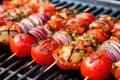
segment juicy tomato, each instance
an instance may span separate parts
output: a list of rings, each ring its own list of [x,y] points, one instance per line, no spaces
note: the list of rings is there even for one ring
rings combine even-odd
[[[36,42],[34,38],[27,34],[18,34],[10,38],[10,48],[13,53],[17,56],[20,57],[24,57],[29,56],[31,51],[32,45],[33,44],[37,43]]]
[[[107,56],[102,52],[96,52],[94,53],[93,53],[89,55],[86,56],[81,63],[81,68],[80,66],[81,73],[83,76],[84,77],[88,77],[88,80],[109,80],[106,78],[109,78],[111,73],[112,66],[112,62],[108,56]]]
[[[46,40],[40,43],[33,46],[31,50],[31,55],[33,59],[36,63],[40,65],[45,65],[43,66],[48,65],[49,65],[53,63],[54,61],[54,60],[52,55],[54,50],[58,47],[58,43],[51,39],[50,40]]]
[[[87,24],[85,25],[89,25],[93,20],[94,22],[95,18],[93,14],[89,13],[81,13],[77,15],[76,14],[76,18],[81,19],[81,18],[85,20],[83,21]]]
[[[64,70],[74,70],[79,69],[81,62],[81,60],[84,54],[84,51],[76,48],[75,50],[74,47],[75,46],[69,45],[65,45],[67,46],[62,46],[58,48],[54,51],[53,56],[55,60],[56,62],[57,60],[56,64],[59,65],[57,66]]]
[[[45,4],[41,6],[38,10],[39,13],[41,13],[45,14],[50,17],[51,17],[56,10],[56,8],[50,4]]]
[[[48,23],[52,28],[59,30],[62,28],[62,23],[61,25],[60,21],[53,20],[49,20]]]
[[[114,76],[116,79],[117,80],[119,80],[120,78],[120,61],[117,61],[113,66],[112,72]]]
[[[87,32],[86,31],[86,35],[90,35],[88,36],[93,35],[98,41],[99,42],[101,43],[107,40],[107,36],[105,32],[101,29],[95,29],[91,30]]]
[[[37,12],[39,8],[37,5],[33,4],[28,4],[24,5],[24,8],[30,10],[28,11],[32,14],[33,13],[37,13]]]

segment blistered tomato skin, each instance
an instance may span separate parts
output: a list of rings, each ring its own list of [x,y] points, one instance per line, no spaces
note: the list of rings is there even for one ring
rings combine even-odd
[[[31,50],[31,54],[32,58],[37,64],[45,66],[48,65],[52,64],[54,61],[53,57],[52,54],[53,56],[53,51],[58,47],[58,43],[53,40],[46,40],[44,41],[39,44],[34,45]]]
[[[84,19],[84,20],[86,24],[87,25],[88,25],[93,21],[95,20],[95,16],[93,14],[89,13],[81,13],[77,15],[76,14],[76,18],[80,19]]]
[[[32,44],[35,44],[36,42],[34,39],[34,38],[27,34],[18,34],[10,38],[10,48],[13,53],[14,54],[19,57],[23,57],[30,56],[31,48],[32,48]]]
[[[81,65],[80,69],[81,71],[81,75],[82,73],[83,77],[88,77],[88,80],[108,80],[109,76],[110,77],[112,66],[112,62],[108,56],[101,54],[103,53],[96,52],[98,53],[94,53],[89,56],[85,57],[82,62]]]

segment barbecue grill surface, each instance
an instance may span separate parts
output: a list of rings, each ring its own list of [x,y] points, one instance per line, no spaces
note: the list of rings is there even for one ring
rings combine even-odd
[[[0,45],[0,80],[31,80],[83,80],[83,77],[81,75],[79,70],[74,71],[68,70],[70,71],[65,71],[58,68],[56,65],[46,72],[44,74],[43,71],[48,67],[46,66],[41,66],[34,63],[31,64],[26,67],[25,65],[31,61],[32,61],[31,57],[25,58],[20,59],[22,58],[15,57],[5,62],[4,62],[11,54],[12,56],[11,50],[10,52],[9,46],[6,46]],[[93,13],[97,19],[100,15],[105,14],[109,14],[117,18],[120,18],[120,12],[119,8],[120,6],[117,4],[108,2],[104,2],[95,0],[75,0],[77,1],[71,0],[50,0],[51,3],[57,7],[60,6],[63,8],[69,8],[69,9],[73,7],[74,6],[76,6],[75,10],[80,11],[78,12],[83,12],[86,8],[90,8],[91,9],[87,12]],[[111,80],[115,80],[112,76],[110,79]]]

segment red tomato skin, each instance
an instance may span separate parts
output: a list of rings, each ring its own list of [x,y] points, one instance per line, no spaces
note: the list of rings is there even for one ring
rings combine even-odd
[[[50,17],[51,17],[56,10],[56,8],[50,4],[46,4],[42,5],[38,10],[38,13],[45,14]]]
[[[60,21],[50,20],[48,22],[49,25],[57,29],[58,30],[60,30],[62,27],[62,23],[61,25]]]
[[[33,4],[26,4],[25,6],[24,4],[24,9],[28,10],[26,9],[28,9],[31,14],[36,13],[37,13],[37,12],[39,8],[37,5]]]
[[[32,59],[38,64],[41,65],[46,66],[47,64],[47,66],[53,63],[54,61],[53,57],[52,54],[53,56],[53,51],[58,47],[58,43],[53,40],[47,40],[43,41],[43,42],[38,44],[38,45],[32,47],[31,52]],[[48,51],[49,49],[49,53],[47,53]],[[53,43],[55,44],[52,44]]]
[[[89,13],[81,13],[77,15],[76,14],[76,18],[80,19],[84,19],[84,20],[87,26],[88,25],[93,21],[96,19],[95,18],[93,14]]]
[[[112,66],[112,62],[108,56],[104,55],[102,54],[104,53],[97,52],[99,53],[94,53],[89,56],[88,56],[84,59],[83,60],[81,64],[80,71],[81,69],[81,75],[82,73],[83,77],[88,77],[88,80],[108,80],[109,76],[110,77]]]
[[[102,43],[103,42],[107,40],[108,39],[106,33],[101,29],[94,29],[92,30],[87,32],[86,34],[95,36],[95,37],[98,41]]]
[[[76,64],[75,65],[71,63],[65,62],[61,59],[59,57],[59,50],[61,50],[61,47],[58,48],[54,51],[53,56],[55,60],[56,61],[58,61],[56,63],[58,67],[64,70],[78,70],[80,66],[81,62],[80,62]]]
[[[15,35],[15,36],[10,38],[10,48],[13,53],[14,54],[19,57],[23,57],[30,56],[31,48],[32,48],[32,44],[36,43],[36,42],[33,37],[32,37],[27,34],[19,34]]]

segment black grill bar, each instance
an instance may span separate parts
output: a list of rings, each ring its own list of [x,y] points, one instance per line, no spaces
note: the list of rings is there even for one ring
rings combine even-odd
[[[19,77],[19,79],[17,80],[23,80],[24,79],[34,71],[37,70],[37,67],[38,69],[39,65],[35,65],[32,69],[25,73],[23,76]]]
[[[46,66],[41,68],[39,69],[41,69],[39,74],[36,75],[33,79],[33,80],[37,80],[43,76],[44,75],[46,74],[43,72],[47,67]]]
[[[56,4],[54,4],[55,7],[60,6],[66,5],[68,3],[64,2],[59,2]]]
[[[60,75],[61,70],[56,70],[58,71],[53,72],[50,76],[45,79],[47,80],[51,80],[55,78],[59,73]]]
[[[4,75],[4,74],[14,66],[18,64],[18,63],[22,61],[22,59],[19,59],[19,60],[15,62],[0,72],[0,76]]]
[[[0,55],[0,60],[1,62],[3,58],[4,59],[7,54],[6,53],[2,53],[4,54]]]

